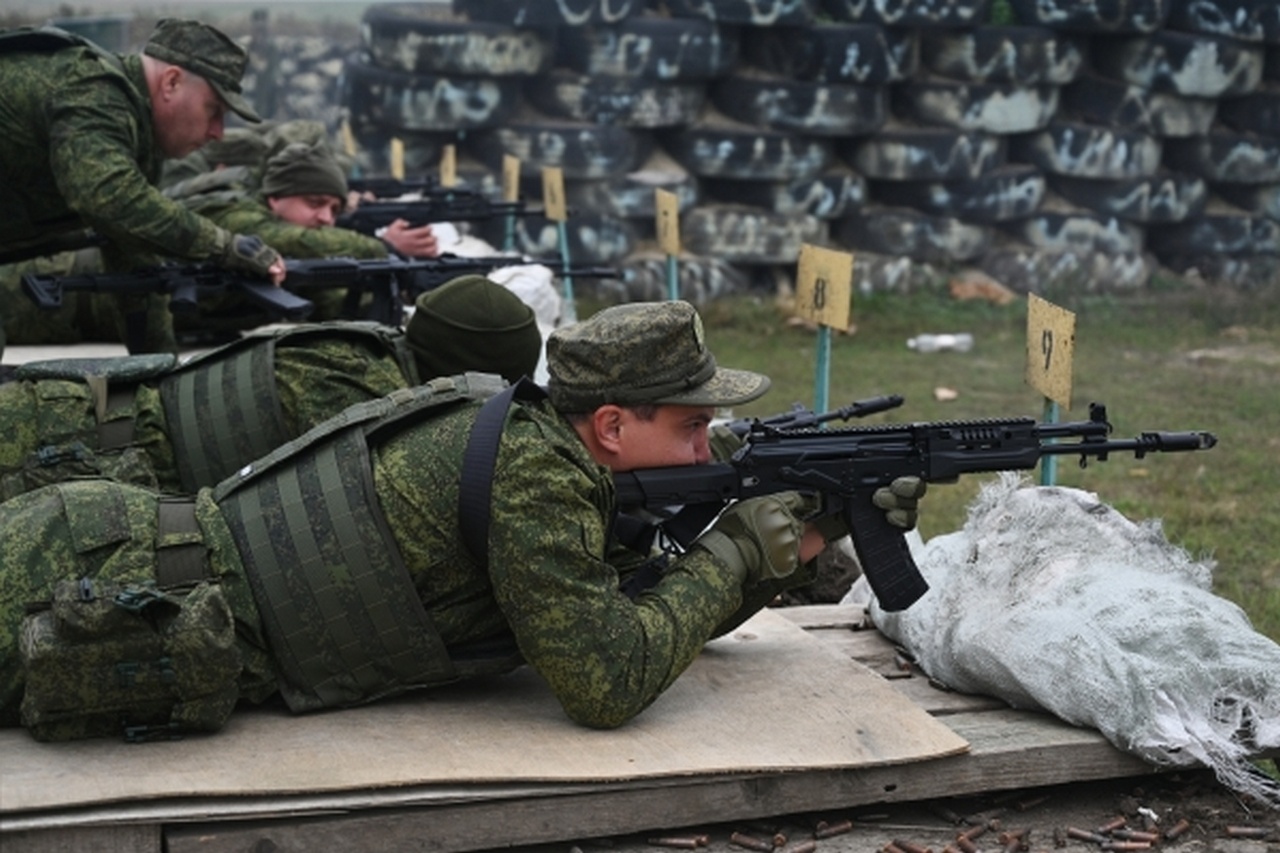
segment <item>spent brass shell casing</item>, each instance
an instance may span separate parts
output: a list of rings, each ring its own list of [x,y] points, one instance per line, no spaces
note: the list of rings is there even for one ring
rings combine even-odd
[[[1270,837],[1272,829],[1265,827],[1234,825],[1229,825],[1224,828],[1226,833],[1229,837],[1238,838],[1245,838],[1258,839]]]
[[[1179,820],[1173,825],[1165,831],[1164,836],[1165,840],[1174,840],[1182,835],[1191,828],[1191,822],[1184,818]]]
[[[773,843],[736,831],[731,834],[730,839],[731,843],[744,848],[757,851],[761,853],[772,853],[773,849]]]
[[[1120,840],[1155,842],[1159,840],[1158,834],[1144,831],[1123,828],[1114,830],[1111,834],[1113,838]]]
[[[796,844],[787,849],[786,853],[814,853],[817,848],[817,842],[811,839]]]
[[[906,853],[933,853],[930,849],[907,840],[894,838],[892,843]]]
[[[817,839],[823,839],[851,832],[853,827],[852,821],[846,819],[833,823],[825,824],[821,824],[815,829],[814,836]]]
[[[1108,840],[1106,836],[1101,835],[1095,832],[1074,827],[1067,827],[1067,836],[1074,839],[1088,841],[1095,843],[1102,843]]]
[[[1150,849],[1152,846],[1151,842],[1145,841],[1131,841],[1107,840],[1100,845],[1102,849],[1114,851],[1137,851]]]
[[[1124,816],[1118,816],[1098,827],[1095,831],[1099,834],[1107,834],[1115,830],[1125,827],[1127,820]]]
[[[700,846],[696,837],[658,837],[648,839],[648,844],[666,848],[695,850]]]
[[[961,836],[956,839],[956,846],[958,846],[963,853],[977,853],[978,849],[976,844],[969,838],[964,836]]]

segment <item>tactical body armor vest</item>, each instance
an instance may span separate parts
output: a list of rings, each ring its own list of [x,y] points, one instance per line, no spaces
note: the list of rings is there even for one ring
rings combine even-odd
[[[308,338],[345,337],[370,343],[393,354],[408,385],[417,384],[417,369],[400,331],[374,323],[350,322],[339,325],[310,324],[254,334],[195,358],[161,379],[159,389],[184,491],[191,492],[218,483],[249,462],[268,453],[293,438],[287,431],[275,380],[274,353],[283,340],[293,345]]]
[[[279,688],[294,712],[355,705],[416,688],[441,685],[467,675],[511,670],[520,660],[513,646],[449,652],[423,607],[387,525],[375,492],[369,448],[390,434],[451,407],[495,396],[507,383],[496,375],[471,373],[438,379],[351,407],[219,484],[213,493],[240,551],[279,673]]]

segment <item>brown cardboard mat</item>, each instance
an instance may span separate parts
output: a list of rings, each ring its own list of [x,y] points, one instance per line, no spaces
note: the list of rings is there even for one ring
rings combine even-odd
[[[236,713],[223,732],[176,741],[131,745],[106,739],[43,745],[18,728],[0,731],[0,817],[43,809],[185,797],[206,798],[501,783],[586,783],[696,775],[867,767],[926,760],[967,751],[967,742],[900,694],[879,676],[767,609],[727,636],[713,641],[668,691],[630,723],[613,730],[591,730],[570,722],[541,678],[527,667],[508,675],[412,695],[362,708],[299,716],[265,710]]]

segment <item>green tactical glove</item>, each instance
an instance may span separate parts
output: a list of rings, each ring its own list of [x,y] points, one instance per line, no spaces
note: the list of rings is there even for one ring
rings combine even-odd
[[[693,543],[704,548],[729,566],[743,582],[785,577],[793,573],[799,565],[799,548],[805,524],[798,518],[813,510],[813,502],[792,491],[742,500],[728,507],[710,528]]]
[[[886,517],[890,524],[908,530],[914,529],[918,520],[918,500],[926,494],[927,483],[917,476],[905,476],[894,479],[888,486],[881,487],[873,493],[872,500],[875,506],[885,511]]]
[[[708,431],[708,441],[713,461],[727,461],[739,449],[743,446],[744,441],[728,427],[722,424],[718,424],[710,427]]]
[[[218,262],[220,266],[230,270],[245,272],[261,277],[268,277],[270,267],[282,258],[277,251],[264,243],[259,237],[253,235],[233,234],[224,248]]]

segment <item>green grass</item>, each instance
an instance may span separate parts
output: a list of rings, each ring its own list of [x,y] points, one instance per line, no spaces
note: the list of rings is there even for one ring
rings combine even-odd
[[[1280,489],[1280,391],[1275,380],[1280,364],[1280,290],[1251,294],[1182,289],[1112,297],[1047,295],[1053,303],[1076,313],[1076,338],[1071,409],[1060,413],[1060,420],[1087,419],[1089,401],[1104,401],[1117,438],[1149,430],[1212,430],[1219,446],[1203,452],[1152,455],[1141,461],[1122,454],[1080,470],[1073,458],[1059,457],[1056,482],[1092,491],[1132,519],[1161,518],[1167,537],[1195,555],[1216,559],[1215,592],[1242,605],[1260,632],[1280,641],[1280,513],[1274,509]],[[1002,307],[984,302],[958,302],[941,291],[906,295],[878,295],[854,298],[854,335],[832,335],[828,408],[877,394],[902,393],[905,406],[868,420],[882,422],[1044,415],[1042,396],[1025,383],[1026,299]],[[773,391],[733,415],[768,414],[814,400],[817,334],[787,325],[771,297],[734,296],[713,302],[702,309],[711,346],[721,364],[763,371],[773,378]],[[956,483],[933,486],[924,502],[920,528],[926,538],[961,526],[967,505],[989,475],[970,475]],[[906,348],[906,339],[920,332],[972,332],[976,342],[971,352],[920,354]],[[959,397],[947,403],[934,399],[937,387],[954,389]],[[578,312],[585,318],[593,308],[585,302]]]

